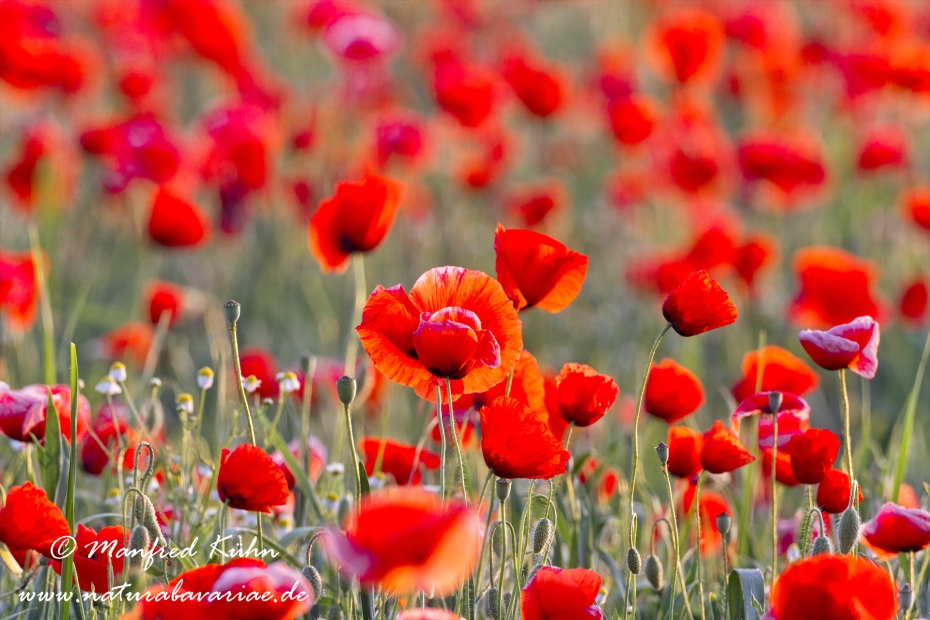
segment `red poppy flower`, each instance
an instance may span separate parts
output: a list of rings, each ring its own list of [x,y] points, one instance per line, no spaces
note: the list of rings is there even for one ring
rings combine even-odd
[[[867,379],[872,379],[876,373],[878,364],[877,351],[880,339],[879,324],[869,316],[864,316],[842,325],[838,325],[826,331],[804,330],[799,333],[800,342],[813,361],[821,367],[828,370],[836,370],[848,368]]]
[[[381,119],[375,129],[376,156],[379,167],[383,168],[392,157],[411,161],[416,160],[423,150],[424,139],[422,126],[422,122],[419,118],[405,114],[392,116]]]
[[[44,491],[35,486],[29,481],[21,486],[13,487],[7,495],[5,504],[0,510],[0,542],[4,543],[11,551],[25,551],[31,549],[50,557],[50,548],[59,538],[70,535],[68,523],[60,509],[48,499]]]
[[[121,445],[124,450],[122,459],[119,463],[119,469],[131,471],[134,467],[135,450],[138,445],[139,439],[137,432],[127,422],[128,409],[119,400],[106,403],[101,408],[93,425],[91,433],[84,439],[80,454],[82,467],[85,472],[93,476],[98,476],[107,468],[108,463],[115,472],[118,464],[113,461],[117,446]]]
[[[491,115],[495,106],[496,92],[496,80],[493,73],[481,66],[467,63],[453,57],[442,57],[434,64],[433,83],[434,94],[439,107],[456,118],[462,126],[470,128],[478,127]]]
[[[919,187],[908,190],[902,197],[903,210],[906,218],[910,220],[919,227],[930,232],[930,186],[927,187]]]
[[[309,479],[314,482],[319,478],[327,462],[328,452],[327,448],[317,437],[309,436],[307,442],[307,454],[309,458],[308,475]],[[294,475],[289,469],[281,452],[277,451],[270,456],[276,465],[280,468],[286,479],[289,491],[293,489],[296,483]],[[297,439],[288,443],[289,452],[299,461],[300,446]]]
[[[791,469],[798,481],[804,484],[816,484],[820,483],[833,466],[840,448],[840,441],[837,435],[827,429],[809,429],[803,433],[792,437],[787,447],[787,452],[791,457]]]
[[[130,361],[141,367],[145,361],[154,339],[154,330],[150,324],[138,322],[130,322],[100,337],[100,343],[103,354],[110,359]]]
[[[267,350],[257,347],[244,348],[240,353],[240,366],[243,377],[254,376],[261,382],[256,391],[260,398],[277,398],[279,391],[279,384],[276,377],[278,370],[277,362],[272,354]],[[234,381],[238,380],[234,376]]]
[[[644,411],[670,424],[674,423],[689,415],[704,403],[704,390],[698,378],[688,370],[673,360],[665,358],[658,365],[653,364],[648,376],[644,398]]]
[[[286,478],[268,454],[261,449],[250,444],[241,444],[232,451],[223,448],[217,479],[217,490],[220,500],[227,503],[230,507],[250,511],[270,513],[272,507],[281,505],[287,502],[289,495]]]
[[[363,310],[362,322],[356,329],[364,348],[379,371],[395,382],[413,387],[420,397],[435,401],[434,387],[450,378],[453,395],[485,391],[504,380],[514,367],[522,349],[521,324],[516,311],[499,283],[486,274],[457,267],[443,267],[430,270],[418,279],[408,295],[400,284],[387,290],[379,285],[370,296]]]
[[[685,426],[669,427],[668,438],[669,455],[667,466],[669,473],[678,477],[689,480],[697,475],[702,469],[701,460],[704,444],[704,435]]]
[[[780,405],[777,413],[778,429],[778,448],[785,448],[792,437],[809,429],[810,409],[808,403],[796,395],[782,392],[780,398]],[[751,416],[759,416],[758,427],[758,439],[759,447],[772,447],[773,426],[770,408],[770,392],[761,392],[752,395],[743,400],[732,415],[732,423],[738,431],[741,419]]]
[[[31,254],[27,253],[23,254],[7,253],[0,250],[0,311],[6,315],[6,322],[13,331],[21,332],[28,331],[34,323],[38,306],[38,288],[35,269]]]
[[[901,130],[893,126],[873,129],[865,138],[860,148],[857,165],[860,171],[871,172],[884,168],[905,166],[907,159],[907,140]]]
[[[342,272],[346,270],[351,254],[370,252],[379,246],[393,226],[398,206],[406,189],[402,183],[383,177],[369,174],[356,181],[338,183],[333,196],[321,203],[311,218],[309,229],[309,242],[310,250],[325,272],[335,271]]]
[[[615,137],[620,144],[626,146],[634,146],[643,142],[652,134],[657,121],[658,112],[656,103],[648,97],[635,95],[628,97],[611,100],[608,105],[608,115],[611,128]]]
[[[172,180],[180,168],[180,152],[175,140],[163,124],[150,114],[141,114],[123,122],[94,128],[84,132],[80,137],[81,146],[90,154],[102,157],[106,168],[101,178],[106,190],[112,193],[122,192],[133,179],[140,178],[162,185]]]
[[[73,556],[80,589],[87,592],[93,590],[98,593],[109,591],[108,578],[108,560],[112,567],[114,575],[119,576],[123,569],[124,555],[118,551],[124,550],[126,534],[122,526],[110,526],[101,528],[98,532],[79,523],[75,537],[76,545]],[[61,576],[62,562],[53,558],[49,563],[57,574]]]
[[[524,587],[521,593],[520,609],[523,620],[602,620],[604,614],[595,602],[602,584],[602,578],[592,570],[582,568],[566,569],[550,566],[544,566],[537,569]]]
[[[702,528],[700,550],[702,555],[708,555],[716,552],[722,547],[723,537],[717,529],[716,522],[720,513],[733,514],[725,497],[711,490],[703,489],[701,493],[699,504]],[[683,510],[681,514],[688,515],[692,509],[696,492],[696,485],[689,483],[682,496]],[[696,541],[696,532],[692,532],[692,538]]]
[[[61,435],[71,442],[70,387],[63,385],[48,386],[36,384],[26,386],[19,390],[11,390],[4,384],[0,384],[0,432],[14,440],[24,442],[31,441],[32,436],[43,442],[45,435],[48,396],[49,388],[52,395],[52,402],[58,416]],[[89,426],[90,408],[88,400],[83,395],[79,395],[77,414],[77,438],[80,442]]]
[[[516,398],[501,396],[481,409],[481,446],[486,465],[498,476],[504,478],[534,478],[547,480],[564,473],[570,454],[561,446],[561,441],[552,434],[545,411],[534,411]]]
[[[341,60],[359,63],[368,63],[380,60],[397,52],[402,44],[401,36],[396,26],[384,16],[374,13],[360,10],[348,11],[332,20],[326,27],[322,39],[325,46]]]
[[[564,365],[555,382],[557,390],[557,404],[561,417],[566,421],[580,427],[587,427],[598,421],[614,403],[619,393],[619,388],[612,377],[599,374],[590,366],[574,363]]]
[[[478,518],[474,511],[463,503],[452,501],[444,504],[436,494],[414,487],[391,489],[371,494],[360,502],[358,513],[351,516],[345,525],[345,536],[335,533],[326,539],[330,551],[346,572],[353,575],[364,585],[379,585],[389,592],[398,593],[417,590],[434,591],[439,597],[455,591],[477,563],[480,544]]]
[[[496,385],[484,392],[468,394],[462,396],[454,401],[454,407],[456,411],[472,408],[477,409],[490,404],[496,399],[505,395],[508,381],[510,382],[510,391],[509,396],[516,399],[534,411],[546,411],[546,389],[544,377],[541,373],[536,358],[525,348],[521,353],[513,372],[512,380],[509,376]]]
[[[541,118],[545,118],[550,116],[561,108],[565,98],[563,80],[554,69],[527,55],[520,55],[514,54],[505,59],[502,71],[502,76],[529,112]]]
[[[397,485],[419,484],[422,479],[422,468],[433,470],[439,469],[440,463],[440,456],[426,450],[418,450],[417,446],[405,444],[388,438],[379,439],[373,438],[364,438],[361,443],[361,449],[364,456],[364,462],[366,471],[369,476],[374,474],[376,465],[380,459],[380,471],[392,476]]]
[[[195,247],[202,244],[209,238],[210,226],[208,222],[193,203],[181,197],[162,186],[156,193],[152,203],[148,226],[148,234],[155,243],[170,248]]]
[[[756,278],[760,272],[778,261],[778,245],[775,239],[767,235],[757,234],[746,238],[743,244],[735,248],[733,252],[732,263],[734,270],[752,294],[755,290]]]
[[[821,509],[832,514],[842,513],[849,505],[851,488],[848,474],[836,469],[830,469],[822,479],[818,487],[816,500]],[[858,496],[860,503],[864,498],[860,486]]]
[[[754,456],[743,447],[735,433],[731,430],[724,427],[721,421],[717,419],[709,431],[704,434],[704,445],[701,455],[701,464],[703,468],[712,473],[719,474],[733,471],[755,460]]]
[[[790,454],[780,449],[776,455],[776,481],[781,484],[790,487],[798,486],[800,483],[793,473],[792,466],[792,458]],[[762,466],[763,476],[766,481],[771,479],[772,448],[768,447],[763,449],[762,457]]]
[[[812,247],[797,251],[795,255],[794,266],[800,290],[788,309],[788,319],[795,324],[812,326],[818,328],[827,328],[848,322],[862,316],[870,316],[880,318],[885,314],[884,303],[873,291],[878,272],[874,264],[843,251],[827,247]]]
[[[827,554],[814,556],[790,565],[777,579],[772,587],[770,614],[774,620],[822,620],[826,618],[857,620],[889,620],[896,616],[897,606],[894,582],[883,568],[874,563],[855,556]]]
[[[543,223],[550,214],[563,208],[566,202],[565,195],[565,189],[558,181],[547,181],[538,185],[519,188],[510,193],[506,200],[506,209],[515,219],[519,219],[526,227],[535,227]]]
[[[545,235],[529,230],[507,230],[499,223],[495,234],[496,270],[498,280],[518,311],[535,306],[554,314],[567,307],[578,296],[587,271],[588,257],[568,249],[561,243]]]
[[[918,552],[930,545],[930,513],[919,508],[908,509],[889,502],[882,505],[875,517],[863,525],[861,535],[872,549],[887,555],[893,556],[901,553]]]
[[[40,161],[47,161],[46,156],[50,154],[51,147],[50,140],[40,125],[24,132],[20,141],[17,157],[8,168],[4,170],[5,181],[16,200],[13,204],[25,214],[32,214],[36,199],[36,175]]]
[[[761,351],[762,376],[759,392],[779,391],[802,396],[815,390],[819,384],[819,375],[802,360],[781,347],[767,344]],[[758,376],[760,355],[758,350],[753,350],[746,353],[742,361],[742,377],[731,389],[731,393],[739,403],[754,393]]]
[[[928,308],[930,308],[930,287],[927,280],[920,276],[905,286],[900,301],[900,311],[903,318],[912,325],[919,326],[925,324],[928,319]]]
[[[718,68],[723,48],[725,34],[722,24],[713,14],[698,10],[679,10],[660,18],[652,27],[646,36],[647,58],[656,72],[665,79],[676,81],[683,84],[705,81],[714,77]]]
[[[738,316],[736,307],[717,281],[710,279],[706,271],[699,271],[688,278],[667,297],[663,305],[663,315],[679,335],[687,337],[693,336],[734,323]]]
[[[801,189],[817,187],[824,183],[826,176],[823,156],[819,147],[790,137],[775,135],[760,135],[746,136],[738,145],[738,161],[743,177],[748,181],[765,181],[785,195],[792,196]]]
[[[146,292],[146,304],[149,310],[149,318],[153,325],[157,326],[163,313],[168,313],[169,328],[175,326],[180,320],[183,313],[185,294],[183,289],[169,282],[155,281],[148,286]]]

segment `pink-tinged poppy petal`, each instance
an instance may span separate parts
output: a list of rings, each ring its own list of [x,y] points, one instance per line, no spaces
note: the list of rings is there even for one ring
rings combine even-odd
[[[859,346],[856,342],[825,332],[813,330],[804,330],[799,333],[799,339],[806,352],[817,365],[827,370],[839,370],[847,367],[856,357],[859,353]]]
[[[877,354],[880,338],[879,324],[869,315],[857,318],[849,323],[837,326],[829,330],[828,333],[855,342],[858,347],[858,355],[847,365],[850,369],[867,379],[872,379],[876,373],[878,364]]]
[[[418,358],[425,368],[438,377],[461,378],[467,374],[473,364],[474,354],[478,345],[478,336],[472,328],[464,324],[453,321],[432,321],[422,319],[412,338]]]

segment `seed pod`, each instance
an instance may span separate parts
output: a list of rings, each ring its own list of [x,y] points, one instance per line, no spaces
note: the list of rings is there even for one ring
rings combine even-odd
[[[638,575],[642,569],[642,559],[640,554],[635,547],[631,547],[628,551],[627,556],[627,564],[629,569],[634,575]]]
[[[302,574],[311,585],[314,595],[314,602],[318,601],[323,594],[323,584],[321,576],[315,567],[311,566],[307,566],[302,569]]]
[[[348,407],[355,399],[357,391],[357,383],[354,377],[342,376],[337,380],[336,384],[338,397],[344,406]]]
[[[664,443],[665,442],[661,442],[655,447],[657,454],[658,458],[660,462],[663,466],[667,464],[669,457],[669,446]]]
[[[229,300],[224,305],[224,311],[228,322],[231,326],[235,325],[240,317],[241,307],[237,301],[233,300]]]
[[[721,513],[717,516],[716,523],[717,529],[720,534],[726,536],[729,531],[732,524],[730,516],[726,513]]]
[[[486,607],[487,615],[493,620],[499,620],[500,616],[499,609],[499,591],[497,587],[491,587],[488,591],[486,601]]]
[[[554,524],[547,518],[542,518],[537,523],[534,531],[533,544],[533,550],[534,554],[541,554],[544,550],[548,550],[554,538]]]
[[[644,568],[645,574],[651,586],[657,590],[661,590],[664,586],[663,571],[663,567],[659,559],[654,555],[650,555],[645,558]]]
[[[498,478],[496,481],[496,492],[498,499],[502,502],[506,501],[510,494],[512,486],[512,480],[505,478]]]
[[[914,603],[914,594],[910,585],[906,583],[899,588],[898,596],[900,608],[903,613],[909,612]]]
[[[833,543],[828,536],[820,536],[815,539],[812,552],[812,555],[828,554],[832,554],[834,551]]]
[[[783,394],[779,391],[770,391],[768,394],[768,407],[769,413],[774,415],[780,410],[783,400]]]
[[[843,513],[840,519],[837,531],[837,545],[839,553],[844,554],[849,554],[854,547],[859,537],[861,522],[858,512],[851,505]]]

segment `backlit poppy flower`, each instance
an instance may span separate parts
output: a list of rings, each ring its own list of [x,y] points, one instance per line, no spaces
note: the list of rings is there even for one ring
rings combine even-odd
[[[907,141],[900,129],[894,126],[876,128],[870,131],[863,141],[858,156],[857,166],[860,171],[873,172],[885,168],[904,167],[907,161]]]
[[[826,512],[833,514],[843,513],[849,505],[851,488],[848,474],[836,469],[830,469],[819,483],[816,499],[818,505]],[[859,486],[859,502],[864,498]]]
[[[734,323],[738,317],[737,309],[717,281],[710,279],[706,271],[699,271],[691,276],[669,294],[663,305],[663,315],[679,335],[687,337],[693,336]]]
[[[790,454],[780,449],[776,454],[776,481],[781,484],[790,487],[798,486],[800,483],[793,473],[792,466],[792,458]],[[763,448],[762,457],[762,469],[764,480],[769,481],[771,476],[772,448]]]
[[[158,325],[163,314],[167,312],[169,328],[175,326],[180,320],[183,313],[185,293],[183,289],[169,282],[155,281],[146,288],[146,306],[148,307],[149,317],[153,325]]]
[[[8,253],[0,250],[0,310],[6,317],[6,323],[12,330],[20,332],[29,330],[35,321],[38,304],[38,285],[36,279],[35,265],[29,253],[22,254]]]
[[[50,501],[43,490],[35,486],[29,481],[20,486],[12,487],[6,497],[6,502],[0,510],[0,541],[12,551],[25,551],[31,549],[49,557],[51,547],[59,538],[70,535],[68,523],[61,511],[54,503]]]
[[[696,476],[702,469],[701,460],[704,444],[704,436],[699,432],[683,426],[669,427],[668,434],[669,457],[667,464],[667,468],[670,474],[688,480]]]
[[[76,158],[70,142],[55,125],[41,121],[29,124],[23,131],[17,149],[17,153],[3,172],[4,179],[13,199],[11,203],[15,210],[26,216],[34,215],[40,196],[40,188],[49,200],[56,205],[67,205],[73,201],[73,192],[76,172],[80,170],[80,162]],[[45,184],[41,189],[40,183]]]
[[[930,187],[918,187],[905,192],[902,198],[903,209],[905,217],[924,230],[930,231]]]
[[[37,384],[26,386],[19,390],[11,390],[6,384],[0,383],[0,432],[13,440],[25,442],[30,441],[33,436],[40,441],[44,440],[45,434],[48,398],[48,389],[51,391],[53,405],[58,415],[61,435],[70,442],[71,438],[70,387],[63,385],[46,386]],[[89,425],[90,406],[86,397],[79,395],[77,414],[77,436],[78,442],[83,438]]]
[[[564,187],[555,180],[538,185],[519,189],[511,193],[506,200],[506,209],[515,219],[519,219],[526,227],[534,227],[541,224],[554,212],[562,209],[566,202]]]
[[[930,91],[930,46],[926,41],[926,37],[922,42],[902,37],[892,49],[889,60],[890,70],[890,82],[895,86],[905,91],[925,97]]]
[[[309,460],[308,477],[310,481],[315,482],[320,477],[327,462],[328,452],[327,447],[317,437],[309,436],[307,442],[307,455]],[[277,450],[270,456],[276,465],[280,468],[286,479],[289,490],[293,490],[296,483],[296,479],[286,463],[284,456]],[[297,439],[288,443],[289,450],[296,460],[300,462],[299,457],[300,447]]]
[[[547,480],[564,473],[570,455],[562,446],[561,441],[553,435],[549,427],[546,412],[533,410],[515,398],[501,396],[481,409],[481,445],[485,463],[499,478],[534,478]]]
[[[93,423],[92,430],[83,441],[80,454],[82,468],[88,475],[97,476],[102,474],[109,464],[115,472],[118,466],[115,457],[118,448],[122,448],[123,456],[118,463],[121,470],[134,470],[135,450],[139,442],[139,435],[130,425],[127,419],[129,413],[126,407],[120,401],[114,400],[103,405]]]
[[[379,371],[395,382],[412,387],[420,397],[435,401],[435,387],[450,379],[453,395],[485,391],[504,380],[514,367],[522,349],[521,323],[513,306],[499,283],[484,273],[457,267],[433,268],[419,278],[408,295],[400,285],[387,289],[379,285],[372,293],[363,309],[362,322],[356,329],[364,348]]]
[[[356,252],[364,253],[374,250],[384,239],[393,225],[398,207],[404,192],[404,184],[384,177],[369,174],[356,181],[338,183],[333,197],[322,201],[310,220],[309,235],[310,250],[324,272],[334,271],[343,272],[347,268],[350,256]]]
[[[644,411],[664,421],[668,424],[673,424],[697,410],[704,403],[704,390],[698,378],[688,370],[673,360],[665,358],[658,365],[653,364],[648,376],[644,398]]]
[[[654,71],[665,79],[683,84],[705,81],[714,78],[721,59],[725,34],[722,24],[713,14],[698,10],[680,10],[661,17],[655,22],[646,36],[647,57]]]
[[[613,378],[600,374],[590,366],[574,363],[569,363],[564,365],[554,384],[557,389],[557,406],[562,419],[579,427],[590,426],[602,418],[614,403],[619,393],[619,388]]]
[[[243,377],[255,376],[260,382],[256,392],[260,398],[277,398],[279,391],[279,385],[277,379],[278,365],[273,355],[267,350],[257,347],[249,347],[240,351],[240,366]]]
[[[148,234],[154,242],[165,247],[173,248],[194,247],[203,244],[210,236],[210,225],[195,204],[181,197],[162,186],[155,194],[151,207],[148,225]]]
[[[364,438],[361,443],[361,450],[364,456],[364,463],[366,471],[369,476],[373,475],[380,460],[378,470],[392,476],[398,485],[419,484],[422,479],[422,469],[435,470],[440,467],[440,457],[432,452],[422,449],[418,450],[417,446],[405,444],[388,438],[379,439],[375,438]]]
[[[98,532],[79,523],[75,537],[76,547],[72,555],[80,589],[87,592],[93,590],[98,593],[109,591],[108,578],[108,561],[112,566],[113,573],[118,579],[124,564],[124,555],[118,551],[124,548],[126,533],[122,526],[112,526],[102,527]],[[49,563],[57,574],[61,575],[63,561],[53,558]]]
[[[811,247],[800,250],[795,254],[794,267],[799,286],[798,291],[788,310],[788,320],[795,324],[812,326],[816,328],[827,328],[849,322],[861,316],[876,317],[879,321],[885,314],[884,301],[877,297],[874,287],[879,271],[871,261],[863,260],[852,254],[831,247]]]
[[[634,146],[643,142],[652,135],[657,121],[658,112],[656,104],[649,98],[637,95],[609,101],[608,108],[608,116],[612,132],[619,143],[624,146]]]
[[[723,537],[718,530],[716,524],[718,516],[723,513],[733,514],[725,497],[712,490],[702,489],[699,504],[701,519],[701,535],[700,550],[702,555],[709,555],[716,552],[722,547]],[[693,514],[692,510],[696,493],[696,485],[689,484],[682,495],[683,515]],[[691,534],[696,540],[696,531]]]
[[[867,379],[872,379],[876,373],[878,364],[877,354],[880,338],[879,324],[870,316],[861,316],[848,323],[836,326],[826,331],[804,330],[799,333],[799,339],[803,347],[817,365],[828,370],[837,370],[848,368]]]
[[[743,176],[747,181],[766,181],[786,196],[795,195],[798,190],[822,185],[826,177],[825,166],[823,156],[818,147],[784,136],[758,134],[745,137],[738,146],[738,163]]]
[[[415,590],[434,591],[437,596],[443,596],[456,590],[477,562],[480,545],[478,519],[474,511],[463,503],[449,500],[444,504],[436,494],[419,488],[410,487],[391,489],[373,493],[360,502],[357,514],[353,514],[344,525],[345,536],[335,533],[325,539],[330,552],[346,572],[354,576],[364,585],[377,585],[392,593],[410,592]]]
[[[791,457],[791,469],[796,479],[803,484],[816,484],[820,483],[833,466],[840,447],[839,437],[831,431],[824,429],[809,429],[803,433],[792,437],[786,448],[787,452]]]
[[[891,620],[897,613],[896,586],[886,571],[876,563],[855,556],[827,554],[810,557],[791,565],[776,579],[772,589],[769,613],[774,620],[820,620],[827,618],[865,620]]]
[[[779,392],[779,407],[777,412],[778,432],[778,447],[782,449],[787,446],[792,437],[809,429],[810,407],[806,401],[793,394]],[[758,439],[759,447],[771,447],[773,442],[773,426],[770,405],[772,392],[761,392],[752,395],[743,400],[732,415],[732,422],[735,429],[739,429],[740,422],[744,417],[759,416],[758,425]]]
[[[588,257],[568,249],[561,243],[545,235],[529,230],[507,230],[499,223],[495,233],[496,270],[498,280],[518,310],[537,307],[554,314],[567,307],[579,293],[587,272]]]
[[[872,549],[887,555],[896,555],[900,553],[918,552],[930,545],[930,513],[919,508],[909,509],[889,502],[882,505],[875,517],[863,525],[861,535]]]
[[[232,451],[223,448],[217,478],[217,490],[220,500],[237,509],[269,513],[272,507],[285,504],[289,496],[286,478],[280,469],[264,450],[250,444],[241,444]]]
[[[766,345],[761,352],[762,375],[759,392],[779,391],[802,396],[815,390],[819,383],[819,375],[803,361],[783,348],[773,345]],[[756,387],[759,371],[760,355],[758,350],[752,350],[745,354],[742,361],[742,378],[732,386],[731,392],[736,400],[740,402],[757,391]]]
[[[733,471],[755,460],[754,456],[743,447],[735,433],[731,430],[724,427],[721,421],[717,419],[709,431],[704,434],[704,445],[701,455],[701,466],[711,473],[719,474]]]
[[[161,185],[173,179],[180,168],[180,151],[175,140],[163,124],[150,114],[141,114],[125,121],[93,128],[86,131],[80,136],[80,144],[89,154],[101,157],[106,167],[101,177],[105,189],[111,193],[118,193],[124,190],[133,179],[146,179]]]
[[[930,308],[930,286],[925,278],[919,277],[905,286],[900,301],[900,312],[903,318],[912,325],[922,325],[926,323],[928,318],[928,308]]]
[[[154,330],[150,324],[138,322],[130,322],[104,335],[99,339],[103,355],[111,359],[131,361],[140,367],[144,364],[154,338]]]
[[[602,620],[604,614],[595,602],[600,590],[603,580],[595,571],[583,568],[565,569],[552,566],[544,566],[537,569],[524,587],[521,593],[520,608],[523,620]]]
[[[509,382],[510,388],[509,396],[518,400],[534,411],[546,411],[546,391],[545,382],[535,357],[525,348],[521,353],[513,372],[512,380],[509,376],[493,387],[483,392],[463,395],[454,401],[454,409],[459,410],[470,408],[479,409],[484,406],[489,405],[497,398],[504,396]]]
[[[496,79],[492,72],[481,66],[464,62],[457,58],[445,56],[435,60],[433,71],[433,83],[434,95],[439,107],[454,117],[463,126],[469,128],[478,127],[491,115],[495,106],[496,92]]]
[[[502,71],[502,75],[504,79],[511,87],[516,95],[530,113],[542,118],[548,117],[557,111],[562,107],[565,95],[563,81],[556,71],[526,54],[512,54],[504,60]]]

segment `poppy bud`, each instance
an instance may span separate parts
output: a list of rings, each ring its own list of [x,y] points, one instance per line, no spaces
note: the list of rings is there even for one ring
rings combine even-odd
[[[726,536],[730,529],[731,525],[731,520],[730,516],[726,513],[720,513],[717,517],[716,522],[717,530],[721,535]]]
[[[910,585],[906,583],[901,586],[898,593],[898,597],[901,611],[905,613],[909,612],[914,602],[914,594]]]
[[[533,550],[534,554],[542,554],[544,550],[548,550],[552,542],[554,535],[554,524],[547,518],[542,518],[537,523],[534,531],[533,544]]]
[[[669,446],[664,443],[665,442],[660,442],[655,448],[660,462],[664,467],[667,463],[669,458]]]
[[[355,378],[343,376],[337,380],[336,384],[338,397],[344,406],[348,407],[354,400],[356,395],[357,387]]]
[[[655,555],[649,555],[645,560],[644,566],[646,578],[655,590],[660,590],[664,587],[663,572],[663,568],[661,563]]]
[[[144,525],[138,525],[131,531],[130,542],[130,551],[129,564],[131,569],[138,569],[142,564],[143,559],[142,554],[148,551],[150,544],[149,532]]]
[[[321,597],[323,593],[323,584],[321,576],[315,567],[311,566],[305,566],[301,572],[304,577],[311,585],[314,595],[314,601],[318,601]]]
[[[851,552],[859,537],[861,522],[858,512],[851,505],[843,513],[840,519],[837,534],[837,543],[838,551],[842,554],[847,554]]]
[[[500,616],[498,604],[499,604],[499,589],[496,587],[492,587],[488,590],[486,604],[487,615],[493,620],[499,620]]]
[[[828,554],[832,554],[834,550],[833,544],[829,537],[825,536],[820,536],[815,539],[813,547],[812,555]]]
[[[229,300],[224,305],[224,309],[229,326],[235,326],[240,317],[241,305],[236,301],[234,300]]]
[[[308,353],[301,356],[301,367],[306,376],[312,376],[315,371],[317,361],[315,356]]]
[[[492,538],[491,542],[493,551],[496,557],[501,557],[504,552],[503,545],[504,547],[504,526],[501,526],[492,528]]]
[[[768,408],[770,414],[775,415],[780,409],[782,404],[783,398],[783,394],[779,391],[770,391],[768,395],[768,399],[769,403]]]
[[[637,575],[641,572],[642,566],[642,559],[640,554],[635,547],[631,547],[628,551],[627,556],[627,565],[632,574]]]
[[[496,481],[496,492],[498,499],[502,502],[506,501],[509,497],[512,485],[512,480],[505,478],[498,478]]]

